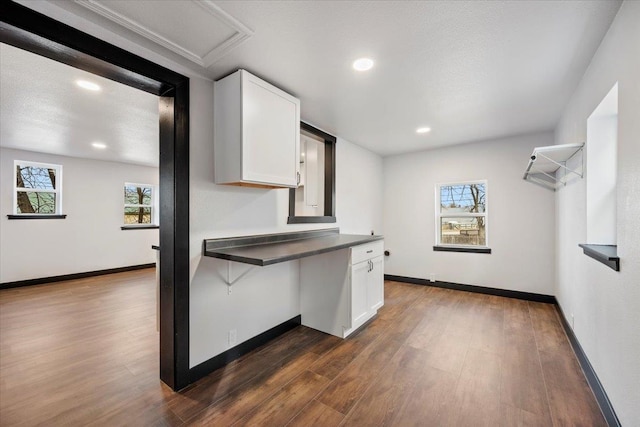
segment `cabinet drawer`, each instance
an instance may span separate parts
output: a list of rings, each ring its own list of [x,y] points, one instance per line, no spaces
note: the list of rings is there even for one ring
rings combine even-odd
[[[377,241],[375,242],[361,245],[357,246],[351,248],[351,264],[354,265],[360,262],[377,257],[383,255],[384,249],[384,241]]]

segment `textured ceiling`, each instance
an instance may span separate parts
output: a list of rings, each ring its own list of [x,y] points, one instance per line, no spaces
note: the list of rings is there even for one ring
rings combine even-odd
[[[159,159],[159,116],[158,97],[5,44],[0,44],[0,146],[37,152],[153,166],[157,166]],[[88,91],[77,86],[76,80],[91,81],[101,86],[101,92]],[[106,149],[97,149],[91,146],[95,141],[107,145]]]
[[[26,6],[41,10],[73,24],[84,24],[83,30],[99,35],[116,34],[110,41],[124,45],[121,39],[140,47],[137,51],[150,57],[158,55],[197,75],[216,79],[238,68],[245,68],[301,98],[302,119],[325,130],[384,155],[393,154],[555,128],[562,111],[619,8],[619,1],[391,1],[205,1],[207,7],[219,9],[227,19],[222,28],[208,31],[217,36],[244,28],[246,37],[204,61],[209,45],[203,27],[219,25],[219,17],[204,13],[190,25],[177,25],[193,13],[193,2],[185,0],[142,1],[135,2],[92,0],[57,2],[32,2],[20,0]],[[186,50],[195,52],[203,60],[201,65],[137,30],[86,7],[86,2],[116,9],[119,14]],[[375,67],[367,73],[356,73],[351,67],[352,60],[365,55],[375,60]],[[417,136],[415,128],[429,125],[433,132]],[[235,30],[228,29],[229,22],[235,22]],[[153,23],[176,22],[175,26]]]

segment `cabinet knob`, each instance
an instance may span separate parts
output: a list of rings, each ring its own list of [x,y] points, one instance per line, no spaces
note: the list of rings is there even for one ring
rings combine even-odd
[[[297,180],[297,185],[301,184],[300,183],[301,177],[300,172],[296,172]]]

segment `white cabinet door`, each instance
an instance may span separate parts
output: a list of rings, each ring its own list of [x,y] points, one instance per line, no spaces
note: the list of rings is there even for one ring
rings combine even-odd
[[[354,330],[364,323],[370,316],[370,310],[368,304],[367,292],[369,275],[370,264],[365,261],[352,266],[351,273],[351,330]]]
[[[246,72],[243,76],[242,90],[243,102],[243,126],[242,175],[243,180],[253,182],[296,187],[298,183],[299,161],[299,101],[275,87]]]
[[[371,270],[368,274],[367,281],[367,291],[368,307],[370,311],[375,312],[384,305],[384,282],[383,261],[383,257],[381,256],[371,260]]]
[[[244,70],[240,70],[214,83],[214,143],[215,183],[222,184],[244,185],[275,188],[282,187],[296,188],[299,183],[300,103],[298,99]]]

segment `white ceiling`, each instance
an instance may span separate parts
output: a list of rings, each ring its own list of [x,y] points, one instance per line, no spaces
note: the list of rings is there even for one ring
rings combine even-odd
[[[620,1],[410,1],[234,1],[185,0],[135,1],[78,0],[63,2],[22,2],[27,6],[46,11],[56,10],[71,23],[71,16],[88,20],[94,33],[109,31],[134,43],[144,51],[162,55],[196,74],[216,79],[243,67],[301,98],[302,119],[325,130],[384,155],[393,154],[555,128],[562,111],[619,8]],[[373,70],[360,74],[351,68],[352,61],[364,55],[376,60]],[[432,132],[419,136],[414,131],[419,126],[431,126]]]
[[[67,156],[105,160],[152,166],[157,166],[159,159],[159,114],[158,97],[5,44],[0,44],[0,146],[5,147]],[[98,93],[77,87],[76,80],[92,81],[102,87]],[[94,142],[104,143],[108,147],[102,150],[91,147]]]

